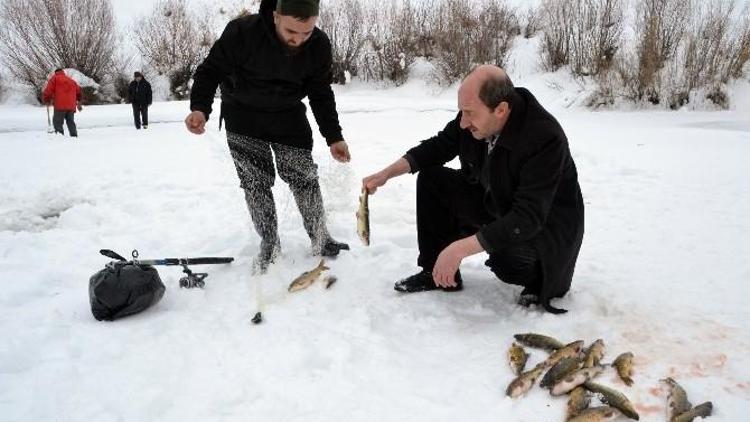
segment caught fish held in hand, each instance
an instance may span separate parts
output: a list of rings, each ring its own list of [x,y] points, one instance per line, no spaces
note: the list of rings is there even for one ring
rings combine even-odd
[[[356,214],[357,218],[357,233],[365,246],[370,246],[370,228],[368,197],[369,195],[367,190],[363,189],[359,199],[359,208]]]

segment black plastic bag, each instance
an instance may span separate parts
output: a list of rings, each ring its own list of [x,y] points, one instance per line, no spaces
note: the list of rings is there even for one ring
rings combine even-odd
[[[160,301],[165,291],[165,287],[160,278],[156,269],[148,265],[137,265],[130,262],[115,262],[108,263],[105,268],[95,274],[90,278],[89,295],[92,313],[97,320],[105,320],[110,321],[141,312]]]

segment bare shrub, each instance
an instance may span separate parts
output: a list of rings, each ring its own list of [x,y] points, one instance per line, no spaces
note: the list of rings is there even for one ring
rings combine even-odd
[[[660,92],[664,83],[663,79],[670,76],[664,71],[669,61],[673,59],[684,37],[686,27],[692,12],[692,6],[690,1],[680,0],[639,0],[637,7],[638,13],[635,29],[635,52],[631,56],[628,63],[624,64],[621,70],[623,77],[630,92],[629,96],[636,100],[645,99],[652,103],[657,104],[662,100]]]
[[[211,15],[207,13],[200,15],[189,8],[185,0],[159,0],[149,15],[140,19],[136,24],[132,33],[134,42],[147,61],[148,65],[160,74],[167,75],[170,81],[170,91],[173,98],[178,99],[186,99],[189,95],[189,89],[188,84],[196,68],[207,54],[216,39],[216,35],[212,30]]]
[[[5,83],[3,75],[0,72],[0,104],[4,100],[7,89],[5,85]]]
[[[542,18],[540,14],[540,9],[532,7],[528,7],[524,12],[519,14],[520,15],[519,19],[522,30],[522,34],[524,38],[531,38],[537,34],[540,31],[542,23]]]
[[[551,72],[569,64],[573,74],[582,76],[597,75],[611,68],[615,54],[621,46],[623,27],[623,0],[546,0],[542,6],[542,25],[544,32],[542,47],[544,67]]]
[[[730,47],[728,73],[729,78],[741,78],[746,64],[750,61],[750,4],[743,9],[738,18],[734,19],[734,24],[732,30],[732,34],[729,38],[731,43]]]
[[[414,24],[416,17],[416,10],[410,0],[399,2],[393,1],[385,5],[376,3],[370,5],[367,10],[368,31],[363,49],[360,69],[360,73],[365,80],[381,81],[385,80],[390,81],[398,85],[402,84],[407,80],[410,68],[415,59],[417,33]]]
[[[334,83],[346,84],[346,72],[353,76],[358,75],[358,63],[361,57],[361,52],[365,43],[366,31],[364,23],[365,11],[361,0],[340,0],[334,3],[329,3],[321,11],[318,24],[326,33],[330,39],[332,47],[333,61],[332,70]]]
[[[435,51],[436,80],[442,84],[450,84],[466,76],[476,65],[485,64],[504,65],[514,37],[520,34],[520,27],[515,12],[507,6],[503,0],[485,0],[480,3],[473,3],[460,0],[446,0],[439,5],[435,26]]]
[[[575,10],[570,7],[571,1],[567,0],[545,0],[541,7],[541,12],[544,31],[542,41],[542,62],[545,69],[549,71],[554,71],[565,65],[569,64],[570,53],[570,41],[572,37],[572,30],[576,21]]]
[[[39,99],[49,73],[57,67],[74,68],[99,83],[111,69],[117,45],[117,38],[111,4],[110,0],[4,0],[0,5],[0,49],[8,69],[17,80],[33,89]]]
[[[728,108],[728,96],[723,91],[722,85],[729,81],[732,71],[732,55],[738,49],[732,23],[736,3],[732,0],[701,3],[694,14],[691,27],[695,29],[686,33],[685,42],[676,63],[677,68],[674,73],[681,76],[671,89],[669,100],[670,108],[678,108],[688,102],[690,93],[698,89],[705,91],[707,98],[723,108]],[[677,73],[678,68],[681,72]]]
[[[580,76],[597,75],[610,69],[615,54],[620,47],[623,27],[623,6],[621,0],[577,0],[572,2],[577,15],[571,34],[569,57],[572,73]]]

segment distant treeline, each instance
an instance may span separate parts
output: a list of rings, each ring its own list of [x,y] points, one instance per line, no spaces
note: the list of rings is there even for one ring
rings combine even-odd
[[[402,0],[398,1],[324,0],[318,25],[328,33],[334,49],[333,82],[343,84],[352,78],[398,85],[405,82],[416,59],[422,57],[433,65],[432,80],[444,86],[460,80],[477,64],[505,65],[514,42],[519,36],[539,40],[541,65],[552,72],[562,68],[597,85],[596,93],[586,100],[591,107],[605,106],[619,100],[655,103],[675,110],[699,95],[724,108],[729,107],[725,83],[748,74],[750,55],[750,9],[740,9],[735,0],[545,0],[536,8],[519,9],[508,6],[504,0]],[[197,9],[189,7],[185,0],[160,0],[124,34],[117,32],[110,0],[4,0],[0,8],[0,52],[9,71],[18,80],[39,92],[52,68],[59,66],[76,68],[102,86],[97,92],[89,92],[90,102],[117,102],[123,98],[133,60],[122,52],[123,35],[132,41],[149,67],[145,70],[168,77],[172,99],[188,98],[191,75],[207,53],[224,24],[235,16],[257,9],[257,2],[235,2],[233,8],[209,3]]]

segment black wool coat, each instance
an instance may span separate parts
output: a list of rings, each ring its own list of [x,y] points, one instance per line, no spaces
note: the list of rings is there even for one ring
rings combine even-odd
[[[151,86],[149,82],[142,78],[140,82],[133,80],[129,85],[129,99],[132,104],[139,105],[144,105],[149,106],[152,102],[152,90]]]
[[[321,29],[315,28],[311,36],[297,52],[290,52],[277,37],[272,15],[277,0],[263,0],[258,14],[249,15],[235,19],[228,24],[220,38],[212,47],[208,56],[196,70],[191,95],[191,111],[199,110],[209,116],[217,87],[221,86],[222,107],[221,112],[228,131],[270,142],[285,144],[308,149],[312,149],[312,132],[302,99],[307,97],[322,135],[329,144],[343,139],[331,83],[332,50],[329,38]]]
[[[412,172],[432,166],[440,166],[459,156],[462,174],[472,183],[479,183],[484,164],[489,165],[489,195],[496,219],[481,228],[477,234],[480,244],[490,253],[508,246],[528,242],[538,251],[542,263],[543,282],[540,300],[548,308],[550,298],[564,296],[570,287],[584,232],[584,205],[576,169],[564,131],[554,117],[543,108],[529,91],[523,88],[516,88],[510,117],[502,131],[496,145],[488,156],[488,143],[474,139],[469,131],[460,128],[461,113],[435,136],[408,151],[406,157],[412,167]]]

